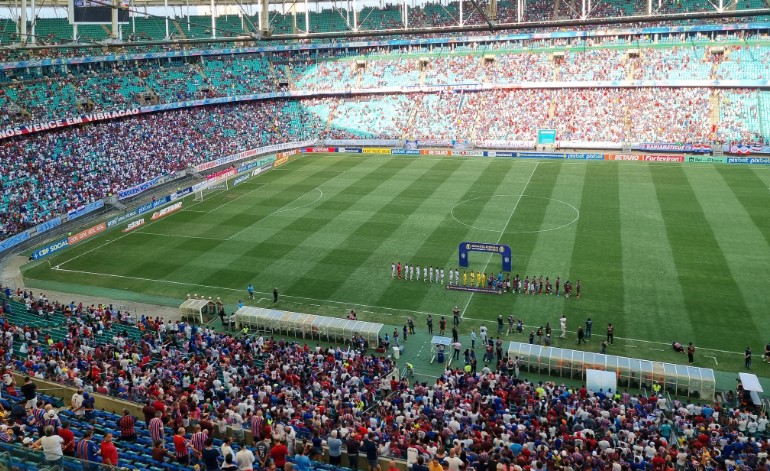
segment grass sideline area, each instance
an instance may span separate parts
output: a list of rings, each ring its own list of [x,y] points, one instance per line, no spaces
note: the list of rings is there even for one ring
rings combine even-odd
[[[223,298],[229,304],[272,305],[272,287],[280,289],[280,309],[338,316],[356,308],[360,319],[402,326],[411,315],[419,329],[425,329],[425,317],[432,313],[437,331],[439,315],[445,315],[451,328],[451,310],[456,304],[462,310],[461,340],[469,345],[468,332],[484,323],[494,335],[497,315],[523,317],[527,332],[549,322],[554,330],[554,346],[576,348],[576,329],[588,316],[594,320],[592,341],[579,348],[597,352],[608,322],[615,324],[616,342],[607,349],[610,354],[683,363],[687,356],[671,351],[673,340],[697,345],[696,365],[724,371],[743,370],[743,350],[750,345],[754,353],[753,373],[768,377],[770,369],[760,360],[767,338],[770,295],[765,285],[770,264],[770,168],[743,166],[626,162],[578,162],[482,158],[312,154],[251,179],[230,190],[210,194],[201,203],[186,199],[182,210],[125,234],[115,229],[22,269],[29,285],[44,288],[49,281],[78,290],[109,289],[111,293],[144,294],[182,300],[188,292]],[[582,281],[582,299],[549,296],[497,295],[448,291],[439,284],[391,279],[391,262],[450,267],[458,266],[458,244],[463,241],[510,244],[513,252],[513,274]],[[472,252],[470,262],[472,270],[498,273],[501,257]],[[565,341],[558,338],[558,318],[566,313],[570,334]],[[251,282],[257,290],[256,300],[247,300],[246,287]],[[526,341],[526,336],[507,335],[504,339]]]

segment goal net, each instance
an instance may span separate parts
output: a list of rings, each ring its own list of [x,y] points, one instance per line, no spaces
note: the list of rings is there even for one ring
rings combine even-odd
[[[195,195],[193,201],[202,201],[208,196],[215,192],[221,191],[229,189],[229,183],[226,177],[225,178],[217,179],[211,181],[208,185],[203,188],[198,190]]]

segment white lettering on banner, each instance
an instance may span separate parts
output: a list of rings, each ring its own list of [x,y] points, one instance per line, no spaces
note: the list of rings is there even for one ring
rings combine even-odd
[[[129,232],[145,224],[145,219],[143,218],[136,221],[134,221],[128,224],[126,228],[121,231],[125,233]]]
[[[181,201],[174,204],[164,208],[158,211],[154,212],[150,219],[152,220],[156,220],[165,216],[181,209],[182,207],[182,203]]]

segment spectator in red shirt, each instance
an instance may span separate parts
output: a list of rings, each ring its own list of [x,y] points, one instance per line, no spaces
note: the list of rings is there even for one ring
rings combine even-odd
[[[58,435],[63,439],[62,448],[64,456],[74,456],[75,450],[75,440],[74,433],[70,430],[68,422],[63,422],[61,426],[58,431]]]
[[[118,462],[118,452],[112,440],[113,436],[111,433],[107,433],[104,438],[101,444],[101,450],[102,462],[104,465],[117,466]]]
[[[279,441],[276,445],[271,448],[270,452],[270,456],[278,469],[283,469],[288,454],[288,450],[283,441]]]
[[[185,429],[180,427],[178,430],[176,435],[174,435],[173,439],[175,454],[175,458],[178,463],[184,466],[190,465],[189,449],[190,445],[188,440],[185,437]]]

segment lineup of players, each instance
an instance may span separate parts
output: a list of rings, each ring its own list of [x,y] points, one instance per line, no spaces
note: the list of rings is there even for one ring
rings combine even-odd
[[[568,280],[562,284],[559,276],[552,282],[550,277],[525,276],[523,280],[517,273],[512,280],[509,274],[482,273],[471,270],[460,273],[457,268],[450,268],[446,270],[442,267],[411,265],[407,263],[403,265],[399,262],[393,262],[391,268],[391,278],[396,279],[403,279],[409,281],[420,281],[421,277],[424,283],[436,283],[445,284],[446,278],[449,285],[460,285],[462,279],[462,286],[469,287],[496,289],[503,292],[511,292],[516,294],[535,295],[564,295],[567,299],[574,294],[578,299],[581,295],[581,284],[579,279],[574,285]]]

